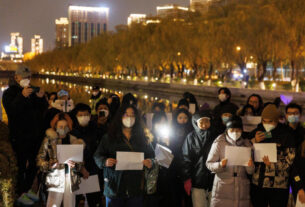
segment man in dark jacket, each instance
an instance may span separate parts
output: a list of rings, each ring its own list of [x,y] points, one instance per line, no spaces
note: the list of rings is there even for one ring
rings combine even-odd
[[[70,134],[75,136],[75,137],[83,139],[85,142],[84,159],[84,163],[86,172],[82,172],[85,179],[90,175],[99,175],[99,169],[95,163],[93,156],[96,150],[100,140],[99,135],[96,124],[92,121],[90,121],[91,113],[91,109],[88,105],[81,103],[77,104],[72,112],[76,115],[73,129]],[[98,192],[94,193],[85,194],[88,202],[88,206],[91,207],[102,206],[101,200],[102,196],[102,192]],[[80,200],[80,196],[76,196],[76,204],[77,206]],[[99,177],[99,180],[104,179],[101,177]]]
[[[211,125],[212,123],[212,116],[210,111],[202,111],[193,115],[192,120],[193,125],[194,129],[187,137],[183,145],[182,150],[183,159],[182,170],[182,175],[184,180],[184,184],[186,192],[190,195],[192,189],[192,199],[194,207],[201,206],[209,206],[210,194],[212,188],[214,176],[207,168],[205,164],[212,144],[214,140],[218,134]]]
[[[215,118],[218,119],[220,118],[223,107],[228,106],[232,108],[233,108],[234,111],[236,111],[238,110],[238,106],[231,102],[231,91],[227,88],[220,88],[218,91],[218,98],[220,102],[218,105],[217,104],[213,110],[213,113]]]
[[[293,134],[295,138],[295,143],[297,148],[299,148],[304,140],[305,132],[305,128],[301,125],[300,118],[302,114],[302,108],[300,105],[293,103],[291,103],[286,106],[286,114],[287,126],[291,129]]]
[[[252,138],[252,143],[275,143],[277,147],[277,163],[271,163],[268,157],[264,157],[262,162],[255,162],[255,171],[252,178],[251,193],[251,200],[254,207],[265,207],[269,206],[286,207],[287,205],[289,193],[289,178],[291,169],[295,156],[295,140],[288,127],[283,124],[279,123],[279,116],[281,115],[274,104],[269,104],[264,109],[262,113],[262,122],[250,135]]]
[[[44,91],[37,87],[33,87],[30,83],[31,71],[25,67],[21,67],[16,70],[14,78],[10,83],[8,88],[3,95],[3,105],[6,111],[8,118],[8,124],[10,132],[10,138],[12,145],[17,157],[18,165],[18,176],[17,193],[20,194],[29,190],[36,174],[36,163],[35,159],[44,134],[42,123],[43,123],[43,112],[48,108],[48,103],[44,96]]]

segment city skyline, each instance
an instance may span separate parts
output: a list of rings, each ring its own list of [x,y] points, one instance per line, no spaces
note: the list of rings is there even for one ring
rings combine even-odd
[[[182,6],[189,6],[190,0],[157,0],[153,1],[147,0],[113,0],[109,1],[87,0],[50,0],[46,1],[34,0],[23,1],[13,0],[2,0],[0,4],[0,51],[2,51],[5,45],[9,44],[10,38],[10,33],[15,32],[19,32],[24,38],[24,51],[27,52],[31,50],[31,39],[34,34],[40,34],[44,39],[44,45],[45,51],[52,50],[55,46],[56,35],[55,26],[55,19],[68,16],[68,5],[94,6],[109,7],[109,31],[114,30],[115,26],[121,24],[126,24],[127,17],[132,13],[144,13],[148,15],[156,15],[156,7],[165,4],[178,4]]]

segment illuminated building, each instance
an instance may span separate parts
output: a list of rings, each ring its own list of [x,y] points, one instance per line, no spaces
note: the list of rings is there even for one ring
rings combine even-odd
[[[94,7],[74,6],[69,6],[69,12],[68,10],[69,20],[69,47],[79,43],[85,43],[89,41],[93,38],[99,35],[103,32],[107,31],[109,11],[109,9],[104,7]]]
[[[132,23],[144,23],[146,20],[146,14],[130,14],[130,15],[127,20],[127,23],[129,27]]]
[[[43,51],[43,40],[40,35],[34,35],[34,38],[31,39],[31,49],[32,53],[36,54],[34,55],[41,54]]]
[[[189,8],[176,5],[172,4],[168,5],[160,6],[157,7],[157,16],[161,18],[173,18],[178,19],[182,18],[183,19],[188,12],[189,10]]]
[[[23,54],[23,37],[21,37],[20,33],[16,33],[11,33],[11,41],[10,45],[5,46],[4,50],[5,51],[1,53],[1,59],[4,60],[10,60],[16,62],[22,62]]]
[[[11,42],[10,47],[16,47],[17,49],[17,53],[20,55],[24,54],[23,53],[23,37],[21,37],[20,33],[11,33]]]
[[[150,19],[146,19],[145,24],[145,25],[150,24],[157,24],[161,22],[159,19],[152,18]]]
[[[67,47],[69,43],[69,31],[68,33],[69,27],[69,23],[68,18],[62,17],[60,19],[56,19],[55,21],[56,27],[56,47],[59,48]]]

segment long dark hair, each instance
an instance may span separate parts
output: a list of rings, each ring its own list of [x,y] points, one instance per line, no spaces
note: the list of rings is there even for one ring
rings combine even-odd
[[[124,136],[122,131],[123,127],[122,119],[127,109],[129,108],[133,109],[133,110],[135,114],[135,123],[133,127],[132,128],[132,133],[131,137],[136,139],[136,142],[143,144],[147,143],[147,139],[144,132],[144,125],[141,119],[140,114],[136,107],[133,105],[122,105],[117,112],[115,116],[110,125],[108,133],[109,138],[114,140],[118,140]]]
[[[259,101],[259,106],[257,110],[254,109],[255,114],[256,113],[255,115],[260,115],[264,107],[264,105],[263,100],[261,96],[257,94],[252,94],[248,97],[247,102],[248,105],[249,103],[249,101],[251,97],[257,97],[257,98]]]
[[[181,130],[181,125],[179,124],[177,119],[179,115],[179,114],[183,113],[187,115],[188,119],[187,123],[186,124],[184,129],[182,130],[186,130],[186,134],[187,133],[193,130],[192,121],[192,116],[189,112],[189,111],[183,108],[181,108],[174,111],[172,119],[172,128],[176,131],[174,132],[180,133],[179,130],[180,128]]]

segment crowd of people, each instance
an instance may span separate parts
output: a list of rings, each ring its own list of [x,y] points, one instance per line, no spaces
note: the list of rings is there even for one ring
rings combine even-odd
[[[49,207],[74,207],[85,201],[89,207],[105,206],[110,207],[219,207],[287,207],[290,189],[295,200],[305,204],[305,130],[301,122],[302,106],[292,102],[285,106],[285,111],[281,114],[279,102],[264,102],[258,94],[252,94],[241,108],[231,102],[231,91],[227,88],[219,88],[217,96],[219,103],[213,109],[207,104],[199,105],[194,95],[188,92],[184,93],[176,109],[169,113],[165,111],[165,105],[161,102],[154,103],[150,114],[144,113],[138,108],[137,99],[130,93],[125,94],[122,100],[115,94],[103,95],[98,86],[92,88],[90,105],[83,103],[74,103],[66,90],[47,93],[41,88],[31,85],[31,71],[25,67],[19,67],[7,90],[3,94],[3,105],[7,113],[10,132],[10,140],[18,162],[18,176],[16,190],[18,197],[16,205],[30,206],[39,201],[43,205]],[[143,170],[116,170],[118,151],[123,152],[144,152]],[[76,144],[84,146],[82,163],[71,160],[60,164],[57,155],[57,145],[74,145]],[[251,149],[251,156],[245,165],[229,165],[225,150],[229,147],[247,147]],[[268,156],[264,156],[261,161],[254,160],[254,146],[258,143],[276,143],[277,161],[271,161]],[[86,179],[97,174],[101,191],[80,195],[73,193],[79,190],[82,179]],[[174,156],[169,166],[161,165],[156,158],[155,151],[159,145],[168,148]],[[244,131],[243,117],[261,117],[261,122],[250,132]],[[151,118],[151,126],[147,125]]]

